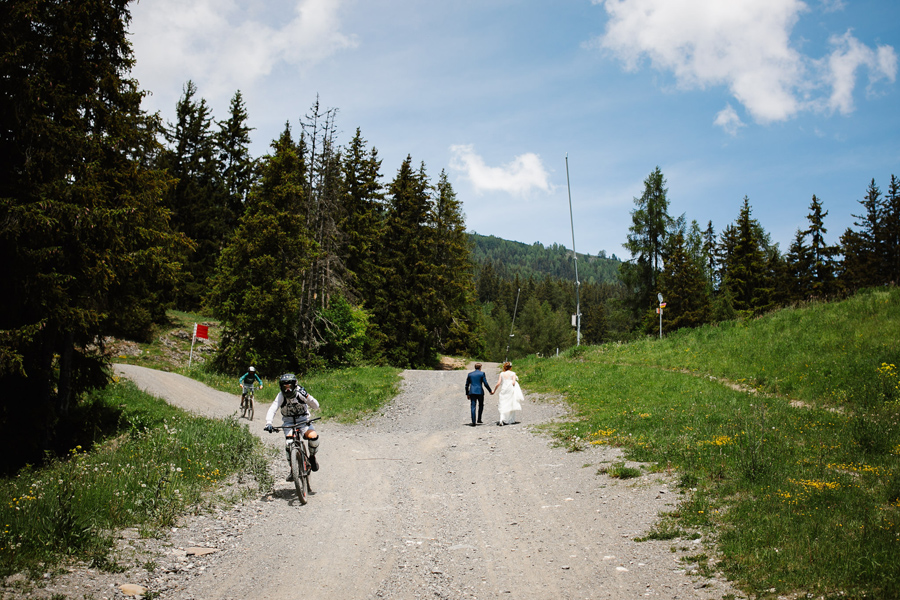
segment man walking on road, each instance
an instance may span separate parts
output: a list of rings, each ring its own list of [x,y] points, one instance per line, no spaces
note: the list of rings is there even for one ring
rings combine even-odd
[[[482,364],[477,362],[474,366],[475,370],[468,374],[465,386],[465,393],[471,404],[471,426],[475,427],[477,423],[482,423],[482,417],[484,406],[484,387],[487,391],[492,393],[491,389],[487,382],[485,374],[481,370]],[[476,404],[478,409],[477,412],[477,421],[476,418]]]

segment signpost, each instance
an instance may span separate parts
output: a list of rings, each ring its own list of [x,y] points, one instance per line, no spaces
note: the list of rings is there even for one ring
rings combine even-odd
[[[658,307],[657,311],[660,316],[659,327],[659,338],[662,339],[662,320],[663,310],[666,305],[664,301],[661,293],[658,293],[659,309]]]

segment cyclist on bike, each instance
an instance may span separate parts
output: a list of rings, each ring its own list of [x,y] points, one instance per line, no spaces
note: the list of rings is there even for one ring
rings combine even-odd
[[[263,389],[263,383],[256,371],[255,366],[250,366],[247,373],[240,377],[239,384],[242,389],[242,394],[241,398],[242,406],[248,392],[255,384],[254,379],[259,383],[259,389]]]
[[[319,466],[315,455],[319,445],[319,437],[312,424],[308,422],[310,415],[310,408],[319,410],[319,402],[301,386],[298,386],[296,375],[289,373],[279,376],[279,386],[281,390],[267,411],[265,430],[271,433],[273,429],[272,422],[276,412],[280,409],[282,416],[283,433],[285,434],[285,448],[289,465],[290,463],[290,454],[292,427],[299,424],[308,445],[311,471],[318,471]],[[285,481],[293,481],[290,471]]]

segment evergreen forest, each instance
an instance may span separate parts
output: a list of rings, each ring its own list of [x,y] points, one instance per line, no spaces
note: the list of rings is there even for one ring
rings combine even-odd
[[[496,361],[528,355],[548,356],[577,344],[598,344],[655,334],[659,325],[657,293],[665,298],[663,333],[717,321],[750,317],[789,304],[840,297],[863,287],[895,284],[900,274],[900,182],[893,175],[883,192],[873,179],[864,189],[855,225],[828,242],[824,201],[811,194],[807,226],[784,251],[773,243],[745,197],[733,221],[720,228],[670,214],[665,177],[658,167],[646,177],[643,196],[634,199],[633,224],[622,236],[630,260],[572,253],[560,245],[523,244],[467,232],[462,207],[445,171],[434,172],[410,155],[400,164],[386,165],[360,128],[341,140],[338,109],[326,107],[316,97],[303,115],[286,115],[284,128],[263,156],[252,157],[250,118],[240,90],[226,107],[211,107],[193,81],[186,82],[171,123],[140,108],[146,93],[131,76],[134,59],[127,37],[129,1],[34,2],[14,0],[2,4],[0,134],[0,255],[8,270],[6,292],[0,300],[0,438],[5,456],[14,451],[24,464],[67,449],[64,429],[85,416],[81,402],[88,391],[105,386],[109,378],[109,339],[149,340],[170,309],[200,311],[219,321],[224,335],[210,368],[237,376],[251,363],[270,373],[313,371],[365,363],[429,369],[445,354]],[[40,424],[37,440],[26,424]]]

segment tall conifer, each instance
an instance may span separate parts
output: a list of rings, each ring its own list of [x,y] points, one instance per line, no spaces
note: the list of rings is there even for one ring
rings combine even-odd
[[[307,203],[306,166],[302,150],[293,140],[290,129],[287,124],[279,139],[272,143],[272,153],[260,161],[260,180],[248,197],[245,213],[240,219],[237,231],[221,254],[207,301],[223,324],[222,340],[215,360],[218,367],[232,373],[254,363],[272,375],[282,371],[305,370],[307,356],[300,343],[307,337],[304,330],[303,307],[304,281],[316,249],[302,216]]]
[[[228,210],[225,216],[229,219],[226,225],[230,229],[235,227],[238,218],[243,214],[245,201],[253,183],[255,162],[250,155],[249,147],[251,142],[250,133],[252,129],[247,124],[248,114],[241,92],[237,91],[231,99],[228,119],[218,122],[219,130],[216,135],[215,142],[222,177],[227,197],[226,201]]]
[[[143,94],[130,76],[133,59],[126,32],[130,19],[126,0],[85,0],[78,2],[31,2],[12,0],[2,3],[3,34],[0,38],[0,155],[0,257],[6,268],[5,290],[0,299],[0,383],[5,401],[0,406],[0,457],[35,462],[42,457],[36,446],[52,447],[56,418],[67,414],[84,390],[105,384],[103,337],[114,334],[146,335],[164,313],[159,291],[174,282],[178,270],[172,253],[181,243],[169,230],[168,214],[159,201],[170,182],[164,173],[146,167],[159,148],[156,138],[161,124],[140,110]],[[24,423],[41,423],[37,445],[32,430]]]
[[[884,241],[882,235],[882,206],[881,191],[872,179],[860,204],[864,207],[865,211],[863,215],[852,215],[858,220],[853,223],[859,230],[847,229],[841,238],[841,248],[844,256],[841,266],[840,279],[842,284],[852,290],[867,286],[877,285],[881,283],[880,270],[883,260]]]
[[[623,246],[632,254],[632,260],[622,264],[621,271],[623,280],[633,293],[633,308],[636,314],[642,314],[654,305],[657,292],[657,280],[662,264],[664,246],[669,229],[674,223],[668,212],[669,203],[665,179],[658,166],[644,181],[644,192],[640,198],[634,198],[635,209],[631,212],[633,223],[629,229],[627,241]]]
[[[822,202],[813,194],[810,206],[810,212],[807,217],[810,225],[804,233],[810,237],[811,268],[811,293],[818,297],[830,295],[835,291],[834,286],[835,273],[834,257],[837,252],[836,248],[827,244],[825,240],[826,229],[824,225],[824,218],[828,215],[828,211],[823,211]]]
[[[386,282],[379,294],[374,310],[376,323],[385,336],[384,350],[389,363],[399,366],[424,366],[430,364],[436,357],[429,311],[437,304],[433,284],[434,267],[431,261],[429,223],[430,208],[429,187],[423,164],[418,172],[413,169],[411,156],[407,156],[388,188],[388,209],[386,217],[386,235],[390,238],[380,257]]]
[[[444,171],[442,171],[435,188],[431,217],[432,239],[432,259],[435,270],[434,281],[436,303],[435,310],[431,317],[434,321],[433,331],[437,348],[443,352],[454,354],[477,354],[481,344],[476,329],[477,318],[473,304],[475,295],[470,241],[465,229],[465,222],[460,203]]]
[[[188,80],[176,107],[176,122],[169,125],[165,134],[170,147],[161,155],[160,167],[165,168],[177,182],[167,195],[167,203],[173,214],[173,224],[193,242],[194,248],[184,256],[185,278],[177,290],[174,298],[179,308],[198,309],[209,278],[214,272],[216,261],[230,231],[228,224],[233,223],[235,218],[229,205],[216,148],[216,136],[212,129],[212,112],[204,98],[197,98],[197,86]]]

